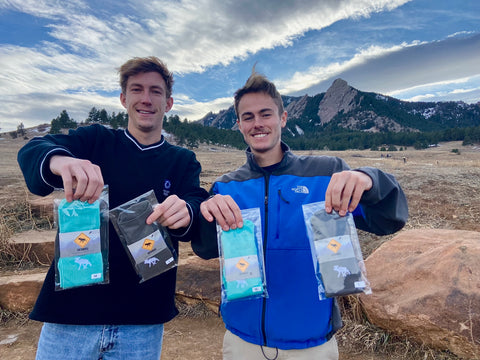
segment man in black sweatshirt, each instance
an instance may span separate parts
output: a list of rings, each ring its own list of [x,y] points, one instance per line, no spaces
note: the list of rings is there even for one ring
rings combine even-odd
[[[45,196],[57,188],[64,188],[66,201],[80,200],[92,203],[98,199],[104,186],[108,184],[110,209],[114,208],[153,189],[159,204],[147,219],[145,226],[155,221],[168,230],[174,248],[178,251],[178,241],[189,241],[195,239],[200,203],[209,195],[200,186],[199,177],[201,167],[192,151],[169,144],[162,135],[163,116],[173,105],[172,91],[173,77],[165,65],[156,57],[132,58],[120,67],[121,102],[128,112],[128,127],[124,130],[112,130],[100,125],[81,127],[67,135],[49,135],[32,139],[19,151],[18,160],[29,189],[34,194]],[[98,359],[102,358],[156,360],[160,358],[163,334],[163,324],[179,314],[174,304],[176,267],[141,283],[111,223],[109,233],[109,283],[105,284],[55,291],[55,265],[52,263],[30,318],[44,323],[38,344],[37,359]]]

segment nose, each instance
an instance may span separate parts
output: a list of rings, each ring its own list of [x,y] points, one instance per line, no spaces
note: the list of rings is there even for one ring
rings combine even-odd
[[[260,115],[255,115],[254,118],[254,127],[263,127],[263,123],[262,116]]]
[[[141,99],[142,103],[146,103],[150,104],[151,103],[151,99],[150,94],[148,91],[144,91],[142,94],[142,95]]]

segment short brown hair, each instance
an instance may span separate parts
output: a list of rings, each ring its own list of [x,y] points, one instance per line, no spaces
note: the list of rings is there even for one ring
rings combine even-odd
[[[160,74],[164,80],[166,85],[166,97],[170,98],[172,94],[172,89],[174,81],[173,79],[173,75],[168,69],[166,65],[161,60],[154,56],[150,56],[142,58],[140,57],[135,57],[129,60],[120,67],[118,71],[120,75],[120,85],[123,93],[125,94],[128,80],[129,77],[142,73],[151,72],[156,72]]]
[[[249,93],[264,93],[270,96],[274,101],[278,108],[279,115],[283,114],[284,110],[283,101],[280,94],[276,88],[273,82],[269,80],[263,75],[256,72],[254,66],[252,70],[252,74],[250,76],[247,80],[244,86],[236,91],[234,95],[234,106],[236,115],[239,121],[240,119],[238,112],[238,108],[241,98],[245,95]]]

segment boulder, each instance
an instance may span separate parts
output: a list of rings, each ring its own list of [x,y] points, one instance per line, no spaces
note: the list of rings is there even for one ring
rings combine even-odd
[[[47,230],[43,231],[31,230],[14,235],[9,241],[17,258],[21,258],[42,265],[50,265],[54,258],[54,243],[56,234],[56,230]]]
[[[47,272],[37,272],[31,273],[23,272],[20,274],[5,275],[0,277],[0,308],[2,308],[14,312],[24,312],[31,311],[43,284]]]
[[[361,303],[370,322],[394,334],[405,335],[417,341],[440,350],[448,350],[460,357],[469,359],[480,358],[480,232],[450,230],[429,229],[404,231],[391,240],[383,244],[366,259],[367,276],[371,284],[373,294],[360,296]]]
[[[178,300],[192,306],[200,302],[204,303],[210,310],[218,313],[220,302],[220,272],[218,259],[204,260],[194,254],[189,243],[180,242],[180,254],[177,272],[177,281],[176,296]],[[45,272],[41,271],[34,273],[24,271],[13,274],[8,273],[0,275],[0,307],[12,311],[30,311],[33,307],[42,285],[45,277]],[[46,231],[33,230],[15,235],[10,241],[14,247],[25,259],[35,260],[48,266],[54,258],[54,242],[56,230]]]

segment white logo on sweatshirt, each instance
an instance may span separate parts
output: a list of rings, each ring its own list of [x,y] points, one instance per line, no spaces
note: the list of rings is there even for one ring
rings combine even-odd
[[[297,187],[291,189],[293,192],[298,193],[305,194],[309,194],[309,189],[305,186],[301,185],[297,185]]]

